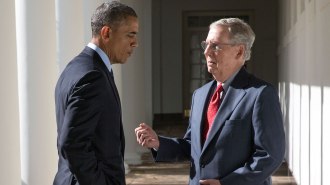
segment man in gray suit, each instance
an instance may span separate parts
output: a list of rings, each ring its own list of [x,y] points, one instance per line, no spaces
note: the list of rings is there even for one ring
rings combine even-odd
[[[168,161],[191,160],[189,185],[207,184],[212,185],[271,185],[271,174],[281,165],[285,151],[285,138],[281,112],[277,92],[269,83],[263,81],[248,73],[244,67],[245,61],[249,60],[252,46],[255,38],[255,34],[248,24],[237,18],[227,18],[212,23],[206,40],[202,42],[208,70],[215,79],[195,91],[192,98],[191,112],[188,130],[183,138],[170,138],[157,135],[154,130],[145,123],[141,123],[139,127],[135,129],[137,140],[141,145],[150,148],[156,161]]]
[[[59,159],[58,164],[58,170],[53,185],[125,185],[124,155],[125,143],[122,121],[121,104],[113,76],[112,68],[112,64],[123,64],[132,53],[137,44],[138,21],[135,11],[130,7],[115,1],[108,3],[104,3],[97,8],[91,19],[92,35],[92,40],[79,55],[74,58],[65,68],[58,80],[55,91],[55,95],[57,126],[57,143]]]

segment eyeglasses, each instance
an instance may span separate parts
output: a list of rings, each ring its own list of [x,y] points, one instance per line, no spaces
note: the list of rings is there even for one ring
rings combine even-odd
[[[220,46],[228,45],[232,46],[237,44],[221,43],[223,44],[208,43],[206,41],[202,41],[201,44],[202,49],[205,51],[208,46],[213,52],[217,52],[221,50],[223,48]]]

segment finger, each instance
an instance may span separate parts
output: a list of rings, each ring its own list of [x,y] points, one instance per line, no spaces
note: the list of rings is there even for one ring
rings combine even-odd
[[[198,182],[202,185],[209,185],[211,183],[207,180],[201,180]]]
[[[141,137],[138,139],[143,142],[143,141],[147,140],[151,140],[153,138],[149,135],[147,134],[141,134]]]
[[[144,141],[147,136],[147,133],[145,133],[142,131],[141,130],[138,134],[138,139],[140,142],[141,143]]]
[[[142,135],[140,134],[144,131],[143,130],[142,128],[136,128],[135,130],[135,134],[138,140],[138,138]]]
[[[149,140],[148,139],[144,139],[141,144],[143,147],[149,147]]]
[[[135,132],[136,134],[139,130],[143,130],[148,128],[148,127],[145,123],[141,123],[140,122],[139,127],[135,128]]]
[[[146,146],[147,142],[146,140],[141,140],[141,144],[144,148]]]
[[[141,123],[140,126],[141,128],[145,129],[149,129],[152,128],[148,125],[144,123]]]
[[[137,141],[139,140],[139,131],[137,127],[135,130],[135,133]]]
[[[142,132],[142,130],[136,130],[136,134],[135,132],[137,140],[139,142]]]
[[[147,130],[145,129],[140,129],[136,131],[136,134],[137,138],[140,138],[142,134],[147,134]]]
[[[219,181],[220,180],[214,179],[206,179],[198,181],[201,183],[199,184],[206,185],[221,185]]]
[[[202,185],[205,185],[205,180],[201,180],[198,182]]]
[[[145,137],[146,136],[151,134],[147,131],[145,130],[140,130],[138,133],[138,137],[141,138]]]
[[[150,133],[142,132],[143,133],[139,133],[139,137],[137,139],[140,145],[142,143],[146,140],[150,140],[154,139]]]
[[[155,141],[152,137],[148,136],[147,136],[142,139],[144,140],[141,140],[141,145],[145,147],[150,147],[152,142]]]

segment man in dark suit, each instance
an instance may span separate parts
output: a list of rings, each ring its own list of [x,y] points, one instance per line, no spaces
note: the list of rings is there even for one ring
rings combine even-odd
[[[57,127],[57,143],[59,159],[58,164],[58,170],[53,185],[125,185],[124,154],[125,144],[122,120],[121,104],[113,76],[112,68],[112,64],[123,64],[132,53],[134,48],[137,47],[137,40],[138,24],[137,15],[132,8],[115,1],[108,3],[104,3],[97,8],[91,19],[92,35],[92,40],[79,55],[74,58],[66,67],[59,78],[56,87],[55,92]]]
[[[207,184],[212,185],[271,185],[271,174],[278,168],[284,158],[285,148],[285,138],[281,112],[277,92],[272,86],[248,73],[244,67],[245,61],[249,59],[255,36],[249,25],[237,18],[227,18],[212,23],[206,40],[201,43],[206,58],[208,71],[212,74],[215,80],[208,83],[195,91],[192,98],[191,112],[188,130],[183,138],[170,138],[157,135],[153,129],[143,122],[135,131],[138,142],[143,146],[151,148],[155,161],[175,161],[187,159],[191,161],[189,185]]]

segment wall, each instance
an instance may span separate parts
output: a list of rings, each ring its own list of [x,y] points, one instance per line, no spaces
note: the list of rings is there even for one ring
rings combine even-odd
[[[0,31],[0,35],[3,35],[2,42],[2,46],[0,50],[1,61],[0,76],[1,91],[0,92],[0,115],[1,119],[0,128],[0,146],[1,150],[0,155],[0,185],[7,185],[18,184],[21,182],[20,178],[20,137],[19,124],[18,89],[16,54],[16,41],[15,26],[15,2],[11,0],[2,0],[0,3],[0,22],[2,23]]]
[[[136,1],[134,0],[122,0],[122,2],[132,7],[137,13],[139,22],[138,43],[138,47],[134,49],[134,51],[132,55],[124,65],[113,65],[114,69],[115,79],[121,100],[122,108],[122,117],[125,134],[125,161],[129,164],[137,164],[141,163],[141,153],[146,152],[146,149],[142,148],[136,141],[134,130],[142,121],[150,125],[152,124],[151,89],[151,55],[152,51],[151,44],[151,0]]]
[[[11,62],[17,62],[18,91],[20,130],[21,181],[23,185],[32,185],[51,184],[54,176],[57,164],[56,159],[57,154],[56,147],[56,130],[54,102],[54,93],[53,89],[55,85],[57,75],[56,54],[56,40],[55,3],[41,0],[15,0],[15,21],[16,29],[12,31],[16,32],[16,44],[17,60]]]
[[[252,56],[253,63],[249,64],[252,72],[261,78],[276,85],[278,81],[276,49],[277,45],[277,0],[268,1],[258,0],[249,0],[251,1],[239,0],[226,1],[224,0],[207,0],[203,1],[195,0],[153,0],[153,13],[152,21],[153,25],[153,39],[152,43],[153,49],[152,63],[153,67],[153,113],[159,113],[163,114],[170,113],[182,113],[182,23],[182,12],[194,10],[226,10],[252,10],[254,13],[253,27],[256,34],[256,40]]]
[[[287,141],[287,148],[286,159],[298,184],[307,185],[326,185],[330,184],[330,179],[325,176],[330,174],[330,170],[326,167],[330,165],[330,161],[328,158],[330,155],[329,145],[330,147],[330,114],[330,77],[329,73],[330,67],[329,61],[330,55],[330,45],[329,41],[330,25],[329,19],[330,15],[330,0],[304,0],[300,1],[294,0],[290,1],[282,0],[280,4],[279,35],[279,42],[278,55],[280,63],[279,78],[280,76],[279,91],[285,124]]]

